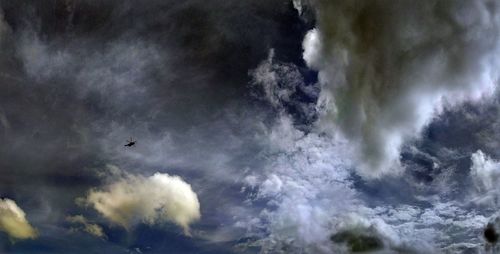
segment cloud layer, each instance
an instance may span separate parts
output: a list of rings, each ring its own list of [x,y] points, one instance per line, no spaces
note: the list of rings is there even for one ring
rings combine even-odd
[[[377,177],[385,173],[399,172],[401,168],[399,159],[401,146],[410,139],[419,137],[420,132],[443,108],[491,95],[497,83],[499,72],[499,46],[498,42],[500,27],[499,7],[496,2],[487,0],[442,2],[438,1],[415,2],[406,0],[396,2],[384,0],[372,1],[357,0],[353,1],[311,1],[316,10],[317,18],[317,28],[309,32],[304,42],[304,58],[309,66],[318,70],[322,90],[319,106],[325,109],[324,124],[332,122],[343,134],[357,146],[359,174],[368,177]]]
[[[175,223],[183,228],[185,234],[189,234],[189,225],[194,222],[200,219],[200,205],[197,195],[192,190],[190,185],[185,182],[178,176],[171,176],[167,174],[157,173],[149,177],[129,175],[110,184],[100,189],[92,189],[84,200],[107,219],[114,223],[122,226],[128,228],[139,223],[146,223],[151,225],[169,222]]]
[[[382,252],[455,253],[462,249],[481,250],[481,232],[496,206],[497,184],[498,110],[489,112],[486,122],[481,108],[464,121],[470,110],[435,118],[442,109],[489,95],[495,82],[497,36],[496,3],[492,1],[428,1],[252,0],[202,1],[198,0],[102,1],[0,1],[4,22],[0,22],[0,137],[0,193],[19,201],[40,233],[36,241],[24,241],[11,246],[0,246],[0,252],[30,253],[48,249],[57,253],[125,252],[214,253],[254,252],[271,253],[348,253],[361,238]],[[407,141],[418,136],[424,125],[436,119],[422,140],[403,145]],[[178,227],[140,226],[144,224],[175,224],[194,237],[180,235]],[[132,149],[125,149],[122,143],[131,136],[139,141]],[[356,172],[370,178],[401,171],[401,175],[370,179],[357,177]],[[493,158],[476,152],[470,168],[471,153],[480,149]],[[408,169],[402,173],[399,166],[401,145],[403,149],[401,165]],[[81,196],[87,208],[73,201]],[[68,232],[83,231],[99,237]],[[172,175],[153,172],[168,170]],[[317,22],[311,22],[315,9]]]
[[[33,239],[37,237],[37,232],[30,224],[27,220],[24,211],[18,207],[16,203],[12,200],[6,198],[4,199],[0,199],[0,230],[6,233],[13,239]]]

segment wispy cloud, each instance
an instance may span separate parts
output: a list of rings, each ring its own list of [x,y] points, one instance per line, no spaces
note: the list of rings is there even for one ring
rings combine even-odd
[[[70,216],[66,217],[66,220],[70,223],[74,225],[74,228],[71,229],[79,230],[83,230],[83,231],[100,238],[107,238],[107,237],[102,228],[102,227],[97,224],[89,222],[84,216],[80,215],[76,215],[74,216]]]

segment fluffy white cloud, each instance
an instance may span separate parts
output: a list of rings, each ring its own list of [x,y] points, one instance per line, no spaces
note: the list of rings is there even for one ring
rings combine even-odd
[[[492,159],[488,156],[484,154],[480,149],[476,153],[472,154],[471,159],[472,163],[471,170],[471,175],[478,190],[483,191],[488,191],[493,189],[498,188],[499,178],[500,180],[500,162],[496,161]]]
[[[350,141],[357,146],[357,167],[361,175],[368,177],[378,177],[385,173],[400,172],[399,155],[404,142],[417,137],[423,128],[445,107],[476,100],[493,92],[499,73],[499,40],[500,25],[499,6],[488,0],[443,2],[439,1],[400,1],[380,0],[374,1],[358,0],[352,1],[334,0],[330,1],[311,1],[316,10],[317,18],[317,28],[310,31],[304,41],[304,58],[309,66],[318,70],[322,91],[319,106],[327,108],[323,117],[323,123],[333,122]]]
[[[104,232],[101,226],[98,225],[93,223],[90,223],[84,216],[80,215],[77,215],[73,216],[69,216],[65,219],[71,223],[77,225],[77,230],[82,230],[88,233],[97,237],[103,238],[107,237]]]
[[[94,189],[90,191],[85,199],[86,203],[91,205],[106,218],[112,222],[129,229],[133,224],[142,223],[153,224],[167,222],[172,222],[180,226],[184,229],[185,234],[189,234],[189,225],[200,218],[200,204],[197,196],[189,184],[185,182],[179,177],[161,173],[157,173],[149,177],[132,175],[128,175],[107,185],[100,189]]]
[[[6,198],[4,199],[0,199],[0,231],[6,232],[12,239],[33,239],[37,237],[37,232],[30,224],[27,220],[24,211],[18,207],[16,203],[12,200]]]
[[[266,138],[269,142],[269,149],[263,157],[270,156],[262,175],[252,171],[244,180],[248,187],[242,190],[248,193],[247,204],[266,204],[262,210],[254,214],[247,210],[239,214],[236,226],[245,230],[247,234],[260,240],[252,243],[261,246],[264,253],[349,253],[350,237],[380,242],[381,253],[391,253],[399,251],[411,253],[434,253],[463,247],[480,248],[482,241],[480,234],[490,214],[476,210],[465,202],[449,202],[445,198],[430,196],[422,199],[425,205],[401,203],[386,204],[384,200],[377,206],[367,204],[367,200],[363,198],[364,192],[351,176],[351,163],[348,159],[352,153],[350,143],[339,137],[335,138],[328,134],[306,133],[297,130],[287,116],[283,115],[268,132]],[[335,235],[342,236],[335,241],[331,241]],[[416,193],[410,192],[408,200]]]
[[[265,157],[269,156],[263,175],[254,173],[244,179],[249,187],[249,203],[267,200],[269,206],[253,216],[249,216],[248,211],[242,214],[235,226],[243,228],[251,235],[260,235],[264,231],[266,236],[261,239],[258,243],[266,253],[278,253],[283,249],[287,249],[290,253],[303,248],[315,253],[328,253],[330,249],[329,236],[332,231],[331,224],[335,217],[353,208],[356,202],[355,193],[350,187],[349,173],[347,169],[349,162],[343,158],[348,149],[342,142],[331,142],[331,139],[312,133],[308,135],[294,128],[292,122],[289,117],[283,115],[275,124],[261,139],[269,141],[269,147]]]
[[[484,154],[480,149],[477,152],[471,155],[471,159],[472,163],[470,170],[470,175],[475,188],[475,192],[473,192],[472,201],[477,204],[482,205],[482,204],[491,205],[498,207],[498,197],[500,197],[500,162],[497,161]]]
[[[264,253],[349,253],[349,241],[356,241],[356,237],[380,243],[381,253],[433,253],[468,248],[476,250],[482,246],[480,233],[491,214],[477,209],[466,202],[449,200],[449,195],[429,196],[428,190],[443,192],[443,185],[451,181],[448,175],[455,170],[453,164],[442,168],[440,157],[455,161],[461,156],[442,148],[439,156],[424,153],[413,147],[409,147],[408,153],[425,157],[435,169],[441,169],[426,190],[421,189],[421,184],[406,172],[401,177],[377,180],[383,184],[410,185],[406,198],[386,193],[383,186],[379,194],[370,180],[366,186],[351,175],[353,164],[361,165],[359,173],[371,177],[394,171],[399,167],[378,168],[366,167],[369,157],[356,157],[365,146],[363,139],[371,136],[346,135],[347,124],[338,121],[338,103],[337,92],[346,93],[353,98],[363,99],[347,92],[327,81],[337,77],[342,82],[342,72],[337,76],[323,69],[331,61],[347,61],[349,56],[344,49],[345,58],[331,59],[323,47],[325,43],[322,27],[310,31],[304,40],[304,58],[310,66],[319,69],[322,92],[318,108],[322,118],[320,124],[307,132],[299,130],[285,110],[280,110],[276,121],[257,138],[267,145],[261,152],[263,171],[251,171],[243,180],[247,186],[241,190],[248,194],[245,204],[252,206],[252,211],[242,209],[235,212],[237,220],[235,226],[246,231],[250,239],[259,239],[251,244],[261,246]],[[478,88],[483,90],[477,94],[467,95],[465,91],[476,92],[469,82],[476,73],[451,73],[455,78],[464,80],[454,84],[448,76],[443,76],[443,84],[431,84],[427,87],[419,83],[422,79],[416,78],[414,87],[407,87],[403,84],[394,84],[395,92],[389,89],[377,91],[398,95],[399,99],[387,98],[390,105],[383,105],[383,112],[375,107],[370,114],[381,117],[385,126],[393,121],[395,133],[386,133],[381,126],[373,126],[375,132],[370,134],[389,139],[383,148],[390,149],[390,156],[372,157],[372,162],[394,157],[394,162],[384,162],[380,165],[398,164],[401,144],[408,139],[417,136],[418,132],[442,107],[482,97],[481,92],[489,92],[493,85],[493,81]],[[280,109],[290,101],[290,96],[302,83],[300,75],[290,75],[286,64],[273,60],[272,51],[270,57],[251,72],[254,83],[264,91],[264,98],[274,107]],[[398,106],[419,117],[412,119],[396,119],[404,114],[398,111]],[[368,119],[364,124],[369,128],[373,119]],[[436,97],[430,92],[436,87]],[[337,241],[333,239],[335,235],[342,236]],[[264,208],[254,210],[265,202]],[[339,127],[344,135],[337,135]],[[415,64],[423,59],[416,57]],[[370,148],[380,148],[369,143]],[[473,57],[472,62],[482,61]],[[430,63],[436,60],[429,56]],[[421,96],[423,104],[418,104]],[[365,98],[372,101],[378,98]],[[445,187],[453,189],[455,185]],[[412,129],[411,133],[404,128]]]

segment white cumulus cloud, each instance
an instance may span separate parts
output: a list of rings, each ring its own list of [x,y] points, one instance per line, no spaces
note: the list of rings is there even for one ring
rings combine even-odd
[[[353,239],[365,239],[377,242],[379,253],[437,253],[467,246],[472,249],[481,248],[481,231],[488,220],[489,213],[476,210],[465,201],[449,201],[444,197],[424,195],[425,205],[421,206],[409,199],[400,203],[383,202],[374,207],[364,196],[365,190],[356,186],[356,180],[351,177],[351,151],[350,143],[341,138],[333,137],[327,134],[305,133],[294,128],[292,123],[288,117],[282,116],[268,132],[266,138],[269,142],[269,149],[265,155],[270,157],[262,174],[253,172],[244,178],[247,186],[243,191],[247,192],[248,198],[245,203],[252,204],[266,203],[265,207],[253,213],[245,212],[236,216],[238,220],[235,226],[246,231],[248,236],[260,239],[251,244],[260,246],[264,253],[350,253]],[[408,191],[409,196],[416,194]]]
[[[472,162],[471,170],[471,174],[475,182],[476,187],[481,190],[490,190],[497,187],[500,176],[500,162],[497,161],[484,154],[480,149],[476,153],[472,154],[471,158]]]
[[[140,223],[154,224],[167,222],[171,222],[181,226],[186,234],[189,234],[189,225],[201,217],[200,210],[200,204],[197,196],[189,184],[184,181],[179,177],[161,173],[157,173],[149,177],[131,175],[127,175],[99,189],[92,189],[84,200],[106,218],[112,222],[128,229],[135,224]]]
[[[37,237],[37,232],[30,224],[27,220],[24,211],[18,207],[16,203],[12,200],[6,198],[4,199],[0,199],[0,230],[6,233],[13,239],[33,239]]]
[[[472,163],[470,173],[476,192],[473,201],[479,204],[486,204],[499,205],[497,200],[500,195],[500,162],[497,161],[491,158],[480,150],[471,155],[471,159]]]

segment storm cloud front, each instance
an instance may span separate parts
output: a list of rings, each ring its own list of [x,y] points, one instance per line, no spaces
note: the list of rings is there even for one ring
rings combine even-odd
[[[414,253],[496,253],[499,229],[500,165],[500,102],[497,87],[500,71],[500,4],[493,0],[412,1],[364,0],[229,0],[223,1],[119,0],[0,0],[0,253]]]

